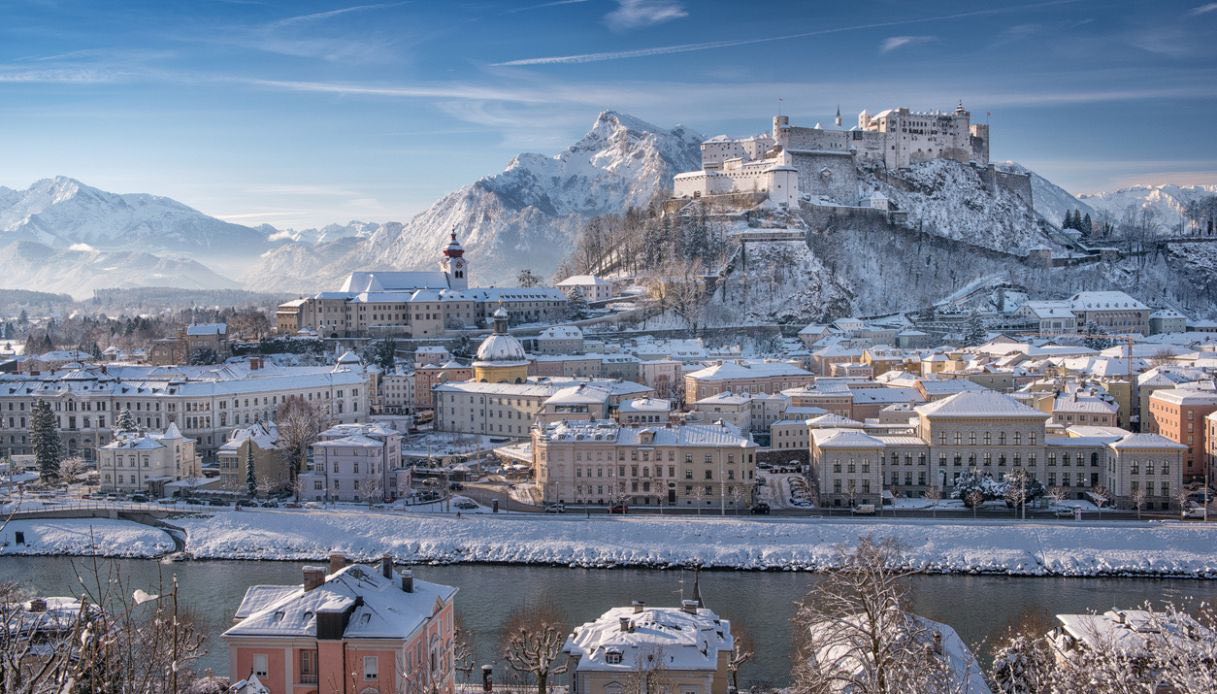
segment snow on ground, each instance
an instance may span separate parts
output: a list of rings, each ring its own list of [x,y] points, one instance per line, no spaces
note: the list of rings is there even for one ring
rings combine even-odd
[[[106,519],[38,519],[38,520],[11,520],[0,532],[0,555],[90,555],[95,553],[107,556],[124,556],[139,557],[158,556],[174,551],[174,543],[164,531],[132,522]],[[24,543],[19,545],[16,541],[16,533],[24,534]]]
[[[956,521],[849,519],[781,519],[597,516],[589,520],[578,516],[483,515],[469,516],[320,511],[308,512],[264,510],[220,513],[175,520],[188,531],[187,551],[197,558],[320,560],[335,548],[368,560],[390,551],[398,560],[418,562],[488,562],[606,566],[668,566],[700,562],[709,567],[752,569],[815,569],[829,566],[836,546],[855,543],[864,534],[895,538],[905,549],[909,566],[928,572],[978,572],[1029,575],[1177,575],[1217,578],[1217,525],[1195,523]]]

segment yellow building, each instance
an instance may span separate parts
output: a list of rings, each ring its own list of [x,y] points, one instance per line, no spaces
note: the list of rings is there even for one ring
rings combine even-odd
[[[502,305],[493,313],[494,331],[479,346],[473,366],[474,370],[474,380],[489,383],[523,383],[527,380],[529,363],[523,347],[519,341],[508,333],[508,313]]]

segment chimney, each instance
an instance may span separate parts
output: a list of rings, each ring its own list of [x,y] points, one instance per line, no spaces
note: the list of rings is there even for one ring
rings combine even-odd
[[[619,618],[619,625],[620,631],[624,633],[630,631],[630,618],[623,616]]]
[[[632,601],[633,613],[638,614],[642,613],[646,602],[634,600],[636,601]]]
[[[681,607],[684,612],[695,615],[698,614],[698,601],[686,599],[687,600],[682,600]]]
[[[332,574],[336,573],[347,566],[347,557],[342,552],[332,551],[329,556],[329,573]]]
[[[489,664],[482,665],[482,689],[484,693],[489,694],[493,691],[493,666]]]
[[[412,571],[408,569],[401,572],[401,586],[403,591],[409,593],[414,593],[414,577]]]
[[[324,583],[326,573],[324,568],[316,566],[304,566],[303,571],[304,592],[308,592],[318,587]]]
[[[387,579],[392,579],[393,575],[393,564],[392,557],[386,553],[380,560],[380,567],[383,577]]]
[[[29,603],[29,611],[35,613],[41,613],[47,611],[47,601],[43,598],[32,598]]]
[[[256,356],[250,358],[249,365],[249,370],[260,370],[263,366],[263,358]]]

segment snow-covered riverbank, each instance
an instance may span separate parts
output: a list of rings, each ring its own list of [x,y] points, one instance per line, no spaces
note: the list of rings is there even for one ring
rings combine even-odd
[[[660,567],[698,562],[712,568],[783,570],[821,569],[831,565],[835,546],[854,543],[863,534],[895,538],[904,548],[909,566],[930,573],[998,573],[1020,575],[1104,575],[1187,576],[1217,578],[1217,526],[1197,523],[1071,522],[963,522],[955,520],[754,519],[635,516],[607,517],[500,515],[427,515],[346,509],[338,511],[224,511],[172,520],[187,532],[186,552],[198,559],[322,560],[333,548],[367,560],[389,552],[400,562],[489,562],[523,564]],[[0,548],[2,554],[89,553],[89,527],[99,552],[117,556],[155,556],[172,550],[172,544],[161,531],[118,521],[23,521],[27,545]],[[14,528],[4,531],[8,541]]]

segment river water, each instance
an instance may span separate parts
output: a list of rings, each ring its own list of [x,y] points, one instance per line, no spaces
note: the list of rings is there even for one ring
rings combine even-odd
[[[457,609],[473,637],[479,663],[494,663],[496,673],[506,674],[499,652],[500,628],[510,613],[519,606],[550,604],[562,611],[571,625],[591,620],[610,607],[641,600],[653,605],[675,605],[692,591],[692,573],[677,571],[482,565],[416,566],[418,578],[458,586]],[[985,576],[916,576],[909,580],[914,611],[953,626],[983,660],[987,644],[993,643],[1011,626],[1029,618],[1048,626],[1054,614],[1136,606],[1146,601],[1217,601],[1217,583],[1188,580],[1112,578],[1020,578]],[[788,681],[792,638],[789,620],[795,603],[810,589],[817,577],[807,573],[714,571],[701,574],[701,589],[707,605],[751,636],[756,655],[742,670],[741,682],[781,685]],[[227,675],[227,654],[218,635],[231,624],[231,617],[249,585],[300,583],[303,564],[286,562],[220,561],[162,564],[154,560],[105,560],[132,586],[155,592],[173,574],[179,579],[181,601],[209,632],[209,654],[202,665]],[[57,557],[9,557],[0,558],[0,581],[16,581],[42,596],[79,593],[79,575],[92,576],[86,560]]]

